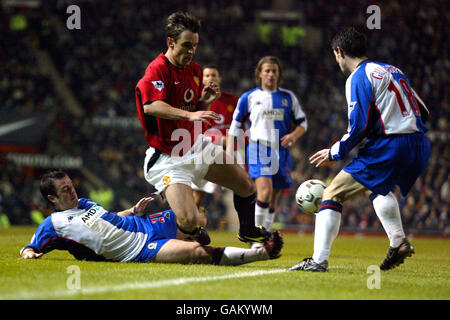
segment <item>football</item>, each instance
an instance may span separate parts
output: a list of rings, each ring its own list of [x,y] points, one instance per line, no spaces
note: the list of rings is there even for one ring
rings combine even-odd
[[[322,197],[324,189],[326,188],[326,184],[322,181],[317,179],[312,179],[303,182],[297,189],[295,198],[298,206],[304,213],[311,214],[315,215],[318,211],[319,208],[322,201]]]

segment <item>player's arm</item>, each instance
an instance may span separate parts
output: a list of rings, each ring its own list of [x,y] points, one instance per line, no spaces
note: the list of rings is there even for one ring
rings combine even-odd
[[[154,200],[155,199],[151,196],[149,197],[145,197],[139,200],[136,204],[136,205],[128,209],[118,212],[117,211],[117,215],[122,216],[141,216],[145,214],[145,211],[148,204]]]
[[[347,83],[346,86],[350,85],[350,101],[348,101],[349,115],[349,128],[346,134],[338,141],[331,146],[329,153],[329,160],[332,161],[341,160],[356,146],[365,138],[367,133],[370,129],[370,124],[374,123],[379,114],[375,105],[371,85],[364,72],[360,72],[359,74],[353,76],[350,83]]]
[[[299,139],[304,135],[307,130],[308,124],[306,116],[295,94],[290,93],[292,101],[292,109],[294,120],[296,125],[295,129],[291,132],[280,138],[282,148],[283,147],[288,148],[294,145],[298,139]]]
[[[27,259],[35,259],[39,258],[44,254],[43,252],[37,253],[35,252],[33,248],[26,248],[22,250],[21,254],[22,258]]]
[[[298,139],[299,139],[305,134],[306,130],[307,129],[303,126],[301,125],[297,125],[293,131],[281,137],[281,146],[288,148],[294,145]]]
[[[51,217],[47,217],[38,227],[35,232],[31,240],[31,243],[20,250],[20,256],[25,259],[35,259],[39,258],[44,254],[54,249],[53,243],[58,237],[54,229],[51,221]]]
[[[430,115],[430,111],[428,109],[425,104],[413,88],[411,88],[418,105],[420,112],[422,120],[425,123],[428,119]]]
[[[209,108],[212,103],[216,101],[220,98],[221,94],[220,86],[216,82],[212,81],[210,81],[203,87],[201,96],[198,101],[197,105],[201,110],[205,110],[209,109]]]
[[[245,142],[245,137],[243,129],[243,123],[245,119],[247,114],[248,106],[247,95],[244,94],[238,101],[235,109],[233,113],[232,121],[230,127],[227,131],[226,142],[225,141],[226,149],[226,153],[230,155],[234,155],[234,147],[243,138]]]
[[[208,119],[218,120],[219,116],[215,112],[211,111],[198,111],[192,112],[176,108],[161,100],[158,100],[151,103],[144,105],[144,113],[148,115],[152,115],[161,118],[171,120],[201,121],[206,123],[210,125]]]

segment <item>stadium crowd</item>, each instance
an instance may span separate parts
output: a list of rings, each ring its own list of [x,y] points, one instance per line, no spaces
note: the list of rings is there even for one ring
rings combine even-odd
[[[345,77],[340,73],[328,44],[332,36],[341,26],[355,25],[365,29],[369,1],[343,0],[339,6],[331,6],[324,0],[293,2],[290,11],[302,13],[298,21],[303,27],[295,45],[286,42],[281,33],[282,25],[291,27],[293,22],[269,20],[258,12],[272,8],[276,1],[225,1],[190,1],[187,5],[173,0],[153,2],[124,0],[112,1],[80,1],[82,17],[80,30],[68,30],[65,26],[67,4],[63,1],[47,1],[31,15],[24,11],[29,18],[28,28],[18,36],[6,23],[22,9],[7,12],[0,32],[2,44],[1,63],[7,67],[0,83],[0,110],[27,108],[47,115],[51,120],[47,141],[64,147],[68,154],[83,156],[84,163],[114,190],[116,199],[125,198],[131,203],[152,190],[143,177],[142,162],[146,144],[138,122],[133,89],[149,62],[166,48],[163,24],[168,14],[177,10],[190,11],[202,20],[200,43],[195,60],[202,64],[217,64],[222,71],[222,89],[238,95],[254,86],[253,70],[258,59],[267,54],[279,56],[283,64],[283,87],[296,92],[308,118],[309,130],[292,152],[294,167],[293,176],[295,186],[310,178],[328,180],[336,174],[344,163],[331,168],[316,168],[308,163],[308,157],[315,151],[340,138],[347,127],[346,104],[344,93]],[[432,157],[426,171],[406,198],[400,202],[405,229],[408,233],[449,234],[449,145],[447,73],[449,68],[446,17],[448,3],[441,1],[426,2],[415,0],[406,2],[388,1],[381,5],[381,30],[367,30],[372,58],[394,64],[408,76],[413,86],[431,111],[428,136],[432,143]],[[19,219],[34,206],[44,206],[35,192],[37,188],[28,170],[8,162],[3,153],[0,157],[2,170],[0,178],[0,208],[9,215],[14,223],[26,223],[27,219]],[[84,116],[76,117],[60,107],[60,101],[48,78],[38,73],[32,50],[22,50],[31,46],[47,51],[67,84],[85,109]],[[344,205],[341,230],[381,232],[382,228],[366,195],[362,195]],[[300,212],[294,200],[294,189],[281,196],[277,220],[281,226],[290,226],[302,230],[312,230],[314,219]],[[218,227],[225,214],[222,191],[207,198],[206,206],[212,214],[210,227]],[[264,25],[271,25],[269,37],[263,37],[260,31]],[[119,201],[114,201],[112,209],[118,209]],[[84,178],[79,176],[80,187]],[[45,145],[44,152],[52,147]]]

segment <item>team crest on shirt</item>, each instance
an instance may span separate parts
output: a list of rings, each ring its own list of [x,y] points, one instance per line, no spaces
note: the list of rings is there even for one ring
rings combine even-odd
[[[230,112],[230,113],[234,111],[234,109],[233,105],[229,104],[227,107],[228,112]]]
[[[171,180],[169,176],[164,176],[162,180],[163,180],[163,184],[166,186],[170,184]]]
[[[197,86],[199,86],[200,82],[200,81],[199,77],[195,76],[194,75],[193,79]]]
[[[283,98],[281,101],[282,106],[287,107],[288,105],[288,100]]]
[[[156,89],[160,91],[163,89],[164,89],[164,83],[160,80],[156,81],[152,81],[153,84],[155,88]]]

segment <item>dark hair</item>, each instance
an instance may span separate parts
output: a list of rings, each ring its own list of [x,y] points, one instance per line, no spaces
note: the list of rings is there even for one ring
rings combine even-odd
[[[166,36],[171,38],[176,41],[180,35],[183,31],[188,30],[194,33],[199,33],[201,28],[201,24],[199,19],[198,19],[190,13],[178,11],[178,12],[173,13],[168,17],[166,27]]]
[[[359,32],[353,27],[349,27],[337,33],[333,38],[331,42],[331,46],[334,51],[337,47],[341,48],[345,54],[351,57],[356,58],[362,57],[367,55],[366,50],[366,38],[364,34]]]
[[[277,85],[281,84],[282,74],[282,66],[280,61],[277,57],[273,56],[265,56],[259,60],[255,69],[255,77],[256,83],[259,87],[260,83],[259,73],[261,72],[263,64],[265,63],[269,63],[278,65],[279,73],[279,77]]]
[[[56,197],[56,190],[54,182],[54,180],[58,180],[62,179],[67,176],[68,176],[66,172],[59,170],[51,170],[42,175],[40,182],[40,191],[43,197],[49,204],[53,206],[53,202],[52,204],[48,199],[47,195],[55,195]]]
[[[219,71],[219,67],[216,65],[212,64],[208,64],[208,65],[203,66],[203,69],[208,69],[206,68],[215,69],[218,71]]]

